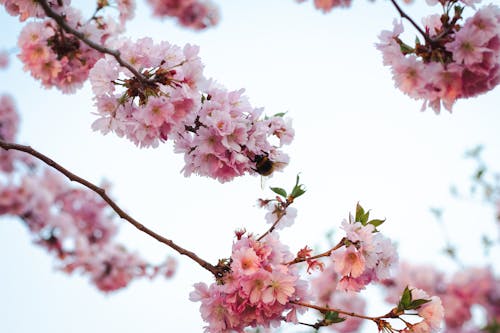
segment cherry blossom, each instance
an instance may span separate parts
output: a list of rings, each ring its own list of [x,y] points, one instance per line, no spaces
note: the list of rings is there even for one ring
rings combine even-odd
[[[24,69],[30,72],[33,77],[40,80],[45,88],[56,87],[65,93],[73,93],[82,86],[88,77],[90,70],[102,55],[75,37],[63,32],[52,19],[47,19],[42,22],[31,22],[25,25],[19,37],[18,45],[21,50],[18,56],[24,64]],[[72,27],[81,29],[84,34],[97,41],[103,41],[105,35],[109,32],[94,25],[94,21],[86,22],[82,19],[79,12],[67,7],[64,17]]]
[[[9,54],[8,52],[4,50],[0,50],[0,69],[4,69],[8,67],[9,63]]]
[[[205,328],[205,332],[218,332],[241,331],[248,326],[276,327],[282,319],[285,312],[290,321],[296,321],[295,311],[304,311],[304,309],[299,309],[289,301],[307,300],[307,283],[299,278],[298,268],[284,264],[294,257],[286,246],[282,244],[276,234],[270,234],[263,241],[258,241],[251,235],[238,239],[233,245],[232,256],[228,262],[229,270],[219,281],[208,286],[204,283],[195,284],[195,290],[190,295],[191,301],[201,301],[200,309],[203,319],[209,324]]]
[[[491,90],[500,82],[500,42],[499,38],[500,24],[500,7],[491,4],[480,9],[461,26],[454,22],[459,22],[463,8],[455,6],[455,15],[446,13],[441,16],[433,15],[423,19],[425,27],[425,45],[417,41],[415,48],[405,44],[399,37],[403,32],[403,27],[401,23],[395,22],[393,31],[383,31],[380,36],[380,42],[376,46],[382,52],[384,65],[390,66],[396,86],[406,94],[415,99],[424,100],[422,110],[430,107],[438,114],[441,109],[441,103],[449,112],[457,99],[473,97]],[[467,2],[469,6],[473,2]]]
[[[153,7],[153,15],[159,17],[173,17],[177,18],[179,24],[185,27],[198,30],[211,27],[217,24],[219,20],[219,15],[218,10],[214,3],[208,0],[148,0],[149,4]]]

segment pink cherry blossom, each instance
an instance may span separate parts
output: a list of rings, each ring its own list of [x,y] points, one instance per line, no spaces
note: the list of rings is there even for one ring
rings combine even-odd
[[[88,77],[89,72],[96,62],[102,55],[73,36],[62,32],[52,20],[47,19],[43,22],[30,22],[22,30],[17,44],[21,50],[19,57],[24,64],[24,69],[30,72],[32,76],[41,81],[45,88],[56,87],[65,93],[74,93]],[[78,11],[68,8],[65,12],[65,17],[69,24],[98,41],[107,31],[94,27],[95,21],[84,21]]]
[[[0,69],[4,69],[8,67],[9,63],[9,54],[8,52],[4,50],[0,50]]]
[[[406,94],[415,99],[423,100],[422,111],[429,107],[439,114],[442,105],[450,112],[455,101],[461,98],[473,97],[490,90],[500,83],[500,38],[498,32],[500,28],[500,8],[494,5],[488,5],[479,10],[455,30],[443,27],[443,16],[433,15],[423,19],[424,25],[430,39],[434,40],[432,46],[418,44],[413,48],[403,43],[399,38],[403,31],[402,25],[395,22],[393,31],[383,31],[379,37],[381,42],[376,47],[382,51],[384,65],[390,66],[396,86]],[[472,1],[465,4],[473,5]]]
[[[217,24],[219,20],[218,8],[210,0],[148,0],[149,4],[153,7],[153,15],[159,17],[174,17],[178,19],[178,23],[189,28],[198,30],[211,27]]]
[[[10,95],[0,95],[0,140],[4,140],[10,142],[14,141],[18,130],[19,122],[19,118],[14,101]],[[0,152],[0,170],[4,172],[10,172],[14,171],[14,162],[21,153],[14,151],[7,151],[2,149]]]
[[[431,333],[440,331],[440,327],[444,316],[444,310],[439,297],[434,296],[430,297],[426,292],[420,289],[411,289],[410,287],[411,291],[412,299],[425,299],[431,301],[420,306],[417,310],[418,315],[423,319],[420,322],[411,326],[407,331],[417,333]]]
[[[326,13],[337,7],[350,7],[351,3],[351,0],[314,0],[314,6],[318,9],[320,10],[324,13]],[[297,2],[303,2],[306,0],[297,0]]]
[[[203,283],[195,284],[195,290],[190,295],[191,301],[201,301],[200,310],[203,319],[209,324],[205,327],[205,332],[226,332],[235,331],[242,332],[245,327],[254,327],[258,326],[269,327],[279,323],[282,319],[285,312],[290,321],[296,321],[296,310],[304,311],[296,308],[290,301],[306,300],[307,285],[299,278],[297,269],[284,264],[282,260],[293,257],[289,251],[274,234],[267,236],[264,241],[257,241],[252,236],[239,238],[233,245],[233,253],[230,262],[230,271],[226,273],[219,283],[213,283],[208,287]]]

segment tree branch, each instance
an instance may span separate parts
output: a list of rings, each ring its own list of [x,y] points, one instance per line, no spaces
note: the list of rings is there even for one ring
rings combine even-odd
[[[135,68],[121,57],[119,50],[115,50],[107,48],[99,44],[94,42],[89,39],[81,32],[69,26],[64,17],[64,16],[58,14],[54,11],[52,9],[47,2],[47,0],[34,0],[39,3],[43,9],[46,15],[51,18],[66,32],[74,36],[86,44],[90,47],[104,54],[108,54],[114,57],[119,64],[123,67],[127,68],[136,78],[142,82],[146,83],[150,83],[151,81],[143,75]]]
[[[395,0],[390,0],[392,4],[393,4],[400,15],[401,17],[406,19],[415,27],[428,43],[432,43],[432,42],[428,35],[424,32],[422,28],[419,27],[411,17],[406,14],[396,2]]]
[[[344,236],[339,242],[339,243],[332,248],[320,254],[309,257],[296,258],[293,260],[289,262],[285,263],[285,265],[291,265],[306,261],[318,259],[322,257],[326,257],[332,255],[330,254],[345,245],[344,242],[346,239]]]
[[[117,203],[107,195],[105,190],[86,180],[76,175],[63,167],[45,155],[28,146],[11,143],[0,140],[0,147],[6,150],[15,150],[24,152],[31,155],[44,163],[60,172],[72,181],[76,182],[86,187],[97,194],[123,219],[127,221],[139,230],[145,233],[160,242],[168,246],[180,254],[188,257],[210,272],[216,277],[221,277],[224,273],[220,268],[214,266],[208,262],[202,259],[192,252],[183,248],[175,243],[171,240],[164,237],[151,230],[136,220],[119,207]]]

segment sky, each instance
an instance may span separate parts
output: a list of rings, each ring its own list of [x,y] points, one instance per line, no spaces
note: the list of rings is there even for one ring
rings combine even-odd
[[[267,114],[285,112],[292,118],[296,134],[293,144],[285,148],[292,160],[285,170],[266,180],[263,190],[260,176],[246,176],[224,184],[208,178],[182,176],[183,157],[174,153],[168,142],[155,149],[139,149],[129,142],[112,135],[104,136],[91,130],[90,125],[95,118],[91,91],[88,83],[74,95],[63,95],[55,90],[45,90],[22,69],[22,64],[15,59],[8,70],[0,72],[0,91],[14,95],[22,119],[18,142],[32,146],[82,177],[97,183],[105,179],[113,184],[112,195],[131,215],[152,229],[212,262],[229,256],[235,228],[243,227],[258,234],[266,230],[263,211],[255,206],[257,198],[271,197],[268,186],[292,187],[298,172],[308,192],[296,201],[298,216],[293,227],[281,231],[281,238],[294,252],[306,245],[325,249],[325,234],[338,228],[358,201],[375,216],[388,219],[380,231],[398,243],[400,259],[423,263],[432,263],[452,273],[457,267],[442,254],[444,233],[429,212],[429,207],[444,207],[445,228],[452,242],[460,245],[459,256],[468,265],[484,264],[500,254],[497,247],[489,259],[483,256],[479,240],[482,233],[498,235],[491,208],[477,200],[455,200],[449,193],[450,184],[466,189],[474,164],[464,159],[464,152],[478,144],[485,145],[484,157],[492,169],[500,170],[500,142],[498,133],[500,88],[476,98],[457,101],[452,113],[420,112],[421,102],[412,100],[395,88],[389,70],[382,65],[381,54],[373,47],[381,30],[390,29],[397,14],[388,1],[355,1],[349,10],[337,9],[326,15],[314,9],[310,2],[299,4],[292,0],[272,1],[220,0],[221,22],[217,27],[201,33],[186,31],[170,21],[153,19],[144,1],[138,1],[136,19],[129,24],[126,34],[132,38],[151,37],[157,42],[164,40],[180,45],[187,43],[200,45],[200,56],[205,66],[205,73],[230,89],[244,88],[253,106],[264,107]],[[211,275],[189,260],[177,256],[180,267],[172,280],[136,281],[123,291],[107,295],[100,293],[81,275],[67,276],[55,270],[52,258],[32,243],[25,227],[15,218],[1,218],[0,226],[0,332],[14,333],[43,332],[201,332],[203,325],[197,304],[187,300],[193,284],[201,281],[211,283]],[[159,262],[173,251],[122,222],[120,240],[152,261]],[[0,48],[14,48],[21,25],[0,8]],[[404,8],[417,20],[432,9],[415,3]],[[416,32],[405,22],[408,40],[413,40]],[[72,1],[75,5],[85,9],[86,1]],[[375,328],[369,325],[363,332],[374,332]]]

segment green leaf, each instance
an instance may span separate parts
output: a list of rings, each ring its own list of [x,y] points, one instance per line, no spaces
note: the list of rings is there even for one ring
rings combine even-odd
[[[400,48],[401,52],[405,55],[409,54],[414,53],[415,49],[406,44],[402,42],[400,44]]]
[[[360,222],[364,225],[366,225],[368,221],[369,217],[369,211],[365,212],[362,206],[358,202],[356,206],[356,209],[355,222]]]
[[[276,117],[283,117],[285,116],[287,112],[279,112],[281,113],[277,113],[272,116]]]
[[[302,195],[307,191],[301,187],[303,185],[300,185],[293,188],[291,195],[293,198],[296,198]]]
[[[410,305],[405,309],[408,310],[414,310],[420,308],[420,306],[426,303],[430,302],[430,300],[422,299],[418,299],[411,301]]]
[[[476,172],[474,177],[475,177],[476,180],[481,180],[482,177],[486,170],[484,167],[480,167]]]
[[[407,286],[403,292],[400,301],[398,305],[398,310],[406,310],[411,305],[412,299],[411,291]]]
[[[374,219],[370,221],[369,220],[368,224],[372,224],[375,228],[379,226],[385,222],[387,220],[383,219],[385,220],[378,219]]]
[[[493,321],[489,323],[487,323],[489,324],[481,329],[481,330],[489,333],[500,333],[500,323],[493,319]]]
[[[303,184],[299,184],[300,179],[298,174],[296,177],[296,182],[292,191],[290,195],[294,198],[296,198],[302,195],[306,192],[305,187],[304,189]]]
[[[417,35],[415,39],[415,44],[418,45],[422,44],[421,43]]]
[[[358,202],[356,206],[356,210],[355,219],[356,222],[360,222],[362,217],[365,213],[363,208]]]
[[[340,317],[338,312],[334,311],[329,311],[325,313],[324,321],[323,322],[328,325],[342,322],[346,320],[346,318]]]
[[[478,158],[480,155],[484,147],[481,145],[479,145],[475,147],[467,151],[466,150],[465,156],[468,158]]]
[[[270,187],[271,190],[275,193],[285,198],[287,197],[287,195],[286,191],[282,188],[276,187]]]

